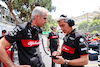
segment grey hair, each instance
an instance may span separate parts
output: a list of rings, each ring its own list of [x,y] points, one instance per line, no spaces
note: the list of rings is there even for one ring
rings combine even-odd
[[[34,8],[31,15],[31,20],[34,20],[35,16],[38,15],[40,16],[38,17],[41,17],[45,15],[46,14],[44,13],[49,11],[47,9],[43,7],[38,6]]]

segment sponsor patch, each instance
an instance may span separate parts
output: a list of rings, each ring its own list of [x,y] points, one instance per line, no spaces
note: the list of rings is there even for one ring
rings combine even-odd
[[[85,44],[85,42],[81,42],[81,43],[78,44],[81,45]]]
[[[58,36],[51,36],[51,40],[52,39],[58,38]]]
[[[9,32],[9,34],[7,35],[13,36],[17,35],[18,32],[22,30],[19,26],[17,26],[12,30],[14,31]]]
[[[63,43],[62,50],[63,51],[67,53],[74,54],[75,50],[75,48],[73,48],[64,44]]]
[[[68,38],[71,40],[75,40],[75,38],[71,37]]]
[[[86,46],[85,48],[81,48],[81,51],[87,50]]]
[[[32,35],[30,29],[28,29],[28,33],[27,33],[30,39],[31,37],[32,39]]]
[[[80,40],[80,42],[84,42],[84,38],[80,38],[79,42]]]
[[[40,41],[38,40],[28,40],[22,39],[21,41],[24,47],[31,47],[40,45]]]

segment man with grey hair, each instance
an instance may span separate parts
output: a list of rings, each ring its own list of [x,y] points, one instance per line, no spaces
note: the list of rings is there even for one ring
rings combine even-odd
[[[39,43],[39,38],[38,34],[41,32],[42,32],[41,26],[42,28],[46,22],[47,24],[47,18],[48,10],[43,7],[38,7],[40,6],[36,7],[35,7],[32,13],[31,21],[27,23],[20,24],[14,28],[14,30],[12,31],[3,38],[0,40],[0,60],[4,63],[9,67],[45,67],[44,62],[43,64],[42,60],[39,49],[40,41]],[[20,65],[18,66],[17,66],[11,61],[6,52],[5,47],[9,46],[10,45],[14,42],[16,41],[18,48],[18,53],[19,61]]]

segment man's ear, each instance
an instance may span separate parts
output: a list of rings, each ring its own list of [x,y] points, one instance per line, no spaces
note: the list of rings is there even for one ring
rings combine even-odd
[[[39,19],[39,16],[37,15],[36,14],[35,19]]]

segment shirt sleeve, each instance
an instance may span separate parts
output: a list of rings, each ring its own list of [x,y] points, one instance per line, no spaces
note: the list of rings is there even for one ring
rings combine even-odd
[[[19,26],[17,26],[5,36],[6,40],[10,42],[11,43],[15,42],[16,41],[21,40],[22,36],[22,31],[23,31],[21,27]]]
[[[80,36],[79,39],[78,37],[76,42],[78,43],[78,52],[81,56],[82,55],[88,54],[88,44],[85,38],[86,37]]]

